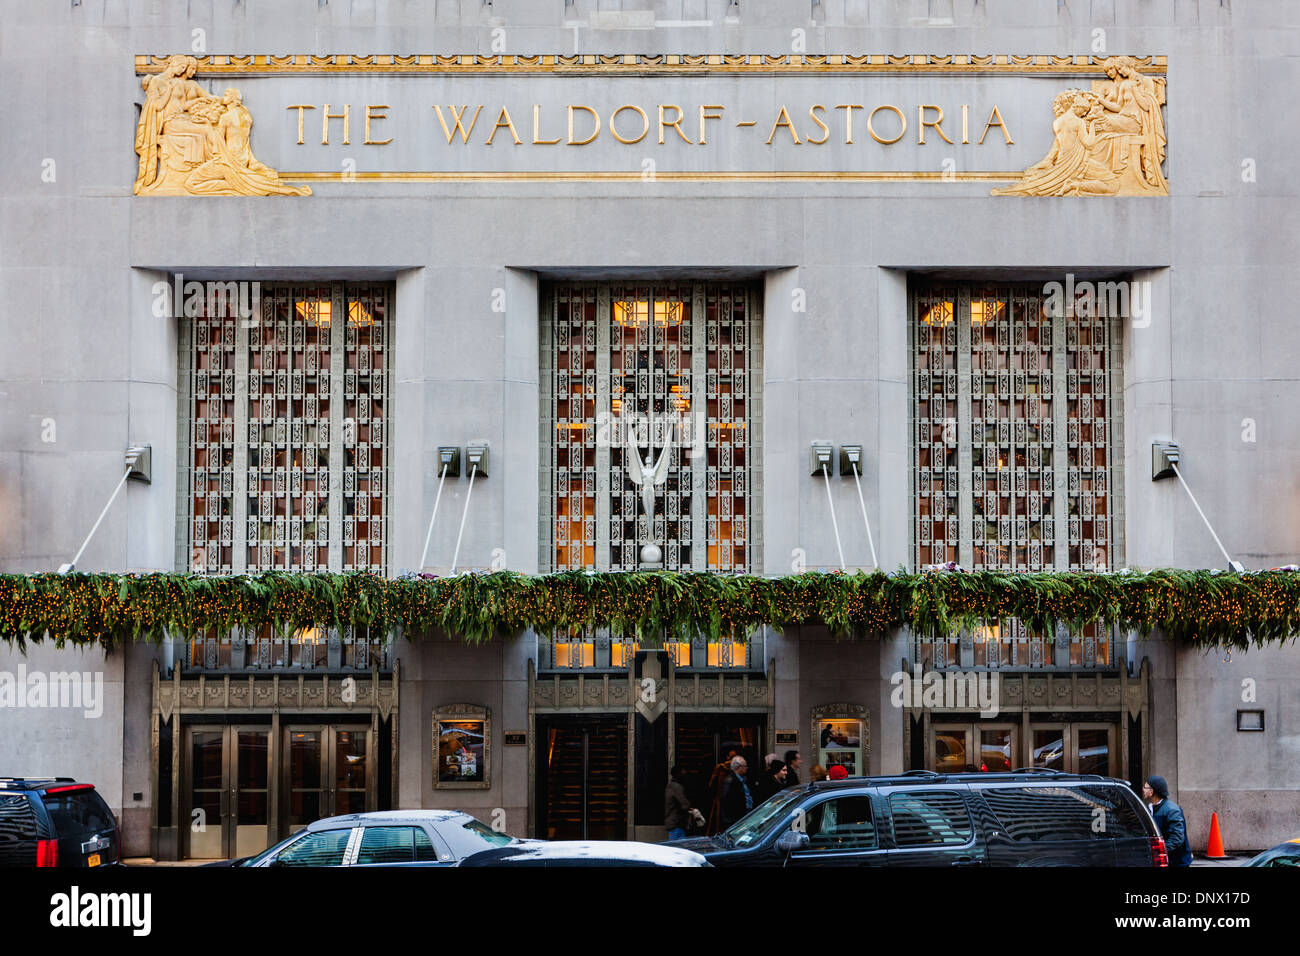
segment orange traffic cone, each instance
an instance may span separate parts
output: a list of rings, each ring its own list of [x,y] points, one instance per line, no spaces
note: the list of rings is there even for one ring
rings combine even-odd
[[[1226,859],[1223,842],[1221,836],[1217,812],[1213,812],[1212,816],[1207,851],[1206,855],[1207,859]]]

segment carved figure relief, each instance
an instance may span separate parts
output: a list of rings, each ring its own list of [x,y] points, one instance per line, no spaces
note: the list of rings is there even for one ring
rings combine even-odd
[[[250,144],[252,118],[237,89],[228,88],[220,98],[209,94],[192,79],[198,63],[192,56],[176,55],[169,57],[162,72],[142,79],[145,96],[135,137],[135,150],[139,157],[138,175],[132,191],[137,195],[197,195],[226,196],[310,195],[310,189],[282,183],[277,172],[255,159]]]
[[[1054,99],[1053,146],[1043,160],[1025,170],[1023,180],[1014,186],[992,190],[992,195],[1062,196],[1135,195],[1168,195],[1168,185],[1162,171],[1167,141],[1161,108],[1165,102],[1165,79],[1141,75],[1132,57],[1111,57],[1103,64],[1108,80],[1093,81],[1092,90],[1070,89]]]

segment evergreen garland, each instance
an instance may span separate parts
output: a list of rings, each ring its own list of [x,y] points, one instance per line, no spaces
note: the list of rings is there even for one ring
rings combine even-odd
[[[1038,573],[933,571],[911,574],[809,572],[773,578],[709,573],[572,571],[533,576],[512,572],[389,579],[371,574],[297,574],[281,572],[228,576],[165,573],[0,575],[0,638],[25,650],[26,641],[52,640],[56,646],[94,644],[109,649],[130,640],[162,640],[164,628],[174,636],[225,633],[238,626],[254,630],[268,625],[281,633],[307,627],[365,627],[423,638],[442,632],[475,644],[531,628],[543,634],[600,626],[655,647],[662,640],[688,640],[696,634],[744,639],[759,625],[825,624],[834,636],[861,638],[906,625],[918,633],[945,636],[999,618],[1019,618],[1034,632],[1052,634],[1057,623],[1076,631],[1098,621],[1149,635],[1154,629],[1189,645],[1245,647],[1289,640],[1300,630],[1300,575],[1287,570],[1237,573],[1162,569],[1137,573]]]

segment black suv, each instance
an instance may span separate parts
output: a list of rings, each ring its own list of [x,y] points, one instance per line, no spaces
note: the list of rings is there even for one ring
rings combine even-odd
[[[89,867],[120,864],[120,832],[114,815],[92,784],[76,782],[73,778],[22,778],[0,777],[0,866]]]
[[[930,771],[912,771],[903,775],[826,781],[785,789],[759,806],[726,831],[715,836],[674,841],[670,845],[702,853],[712,865],[793,866],[1168,866],[1165,846],[1151,816],[1125,781],[1093,775],[1069,775],[1053,771],[1028,770],[1002,773],[937,774]]]

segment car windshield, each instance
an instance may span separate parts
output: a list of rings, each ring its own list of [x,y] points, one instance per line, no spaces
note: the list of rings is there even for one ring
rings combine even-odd
[[[767,833],[774,822],[780,820],[792,805],[798,802],[803,795],[802,789],[792,788],[781,793],[754,809],[724,833],[724,838],[730,846],[739,848],[751,845],[759,840]]]
[[[275,844],[261,853],[237,861],[232,865],[247,866],[256,866],[294,842],[305,833],[305,829],[296,832],[289,837]]]

